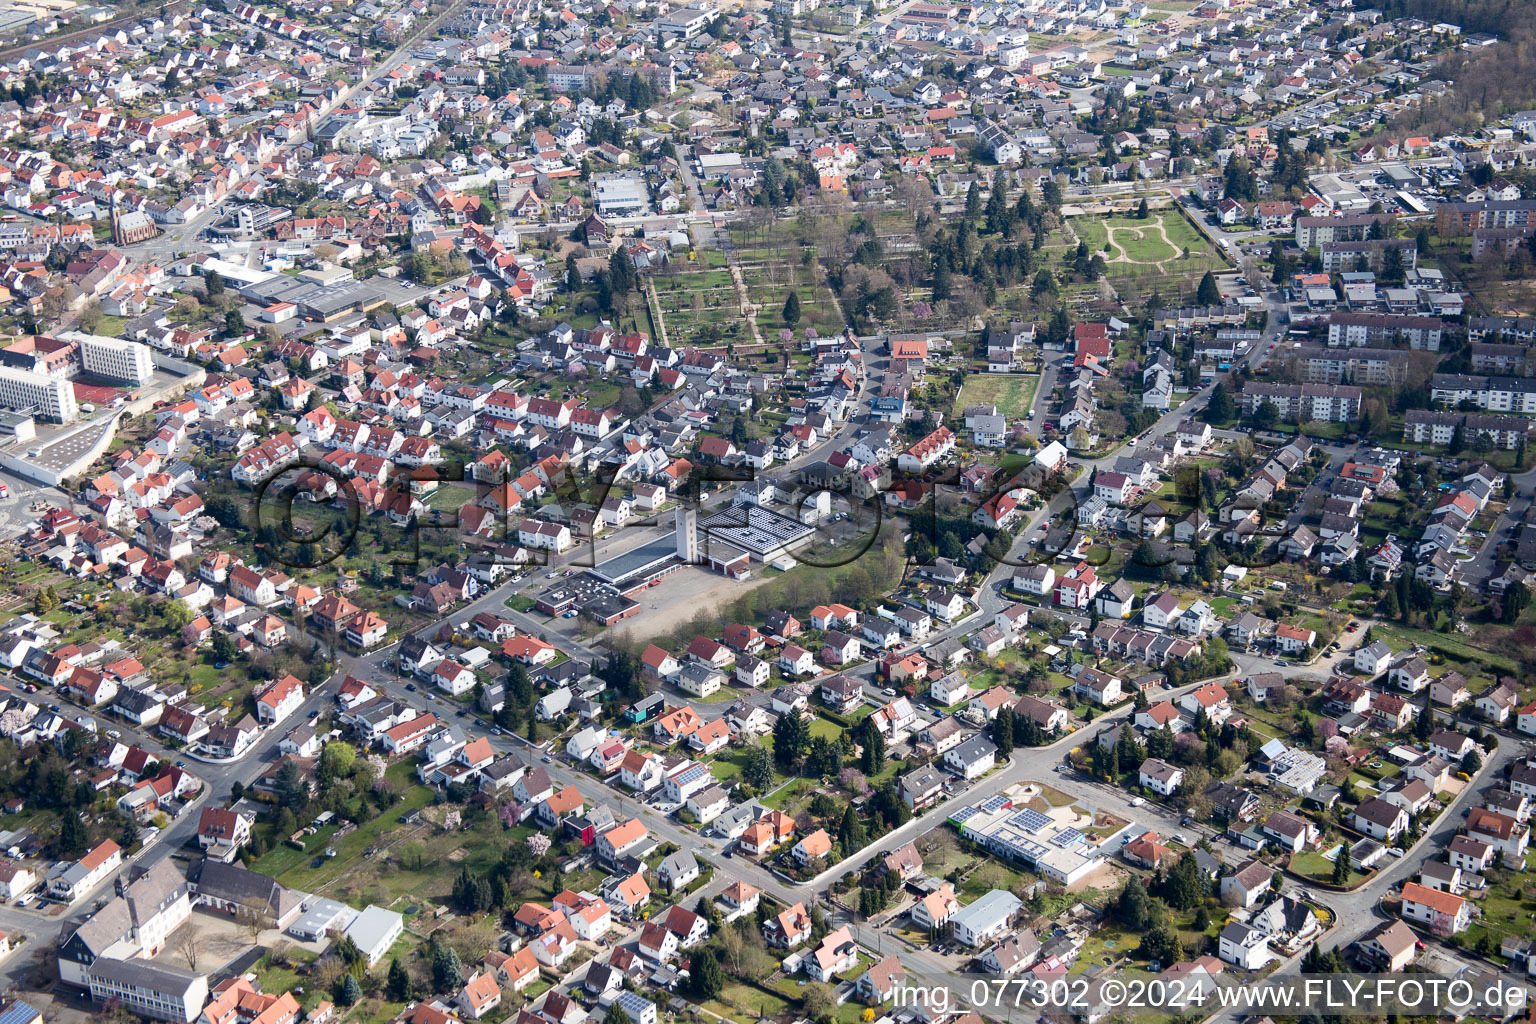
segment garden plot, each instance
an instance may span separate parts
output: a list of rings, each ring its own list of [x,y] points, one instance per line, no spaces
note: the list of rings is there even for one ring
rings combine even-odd
[[[777,258],[769,254],[743,254],[740,260],[740,270],[749,298],[755,309],[757,322],[765,337],[770,337],[771,333],[787,327],[802,331],[807,327],[814,327],[821,336],[835,335],[843,330],[844,324],[830,289],[819,279],[815,268]],[[786,301],[791,291],[798,294],[800,302],[800,317],[795,325],[787,324],[783,316]]]
[[[736,288],[728,271],[722,268],[706,269],[689,266],[676,273],[663,273],[654,278],[656,294],[669,341],[675,346],[698,343],[714,343],[722,340],[751,341],[751,335],[744,321]]]

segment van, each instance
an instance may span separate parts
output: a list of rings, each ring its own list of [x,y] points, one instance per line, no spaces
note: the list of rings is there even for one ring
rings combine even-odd
[[[1289,588],[1286,583],[1282,581],[1270,581],[1269,588],[1273,590],[1283,592]]]

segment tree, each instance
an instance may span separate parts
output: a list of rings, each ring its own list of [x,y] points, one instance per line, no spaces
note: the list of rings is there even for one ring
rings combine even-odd
[[[1184,950],[1175,932],[1165,922],[1160,922],[1146,933],[1138,950],[1139,955],[1148,959],[1157,960],[1165,965],[1177,962],[1184,958]]]
[[[1236,416],[1236,408],[1225,382],[1217,382],[1213,388],[1205,412],[1204,420],[1211,423],[1227,423]]]
[[[753,745],[746,750],[742,773],[742,781],[760,793],[766,791],[773,783],[773,767],[771,758],[765,747]]]
[[[804,774],[809,777],[818,777],[838,775],[842,760],[842,749],[838,743],[824,736],[812,736],[809,742],[803,768]]]
[[[1197,291],[1196,304],[1200,306],[1213,306],[1221,304],[1220,290],[1211,271],[1207,271],[1200,280]]]
[[[1140,201],[1136,213],[1137,219],[1147,219],[1149,215],[1147,199],[1143,197]]]
[[[724,986],[724,977],[713,950],[706,948],[694,957],[689,981],[695,995],[702,1000],[712,999],[719,995]]]
[[[318,766],[317,775],[324,785],[325,781],[344,778],[350,775],[356,759],[356,750],[351,744],[338,740],[332,740],[322,748]]]
[[[884,736],[874,724],[872,718],[865,718],[861,739],[862,753],[860,767],[866,775],[878,775],[884,770],[886,758],[886,748]]]
[[[1483,766],[1483,761],[1477,750],[1473,748],[1466,753],[1461,760],[1460,765],[1460,770],[1470,776],[1475,775]]]
[[[966,222],[974,222],[981,215],[982,203],[980,196],[979,181],[973,180],[970,185],[966,197],[964,214]]]
[[[831,986],[821,982],[810,982],[801,990],[802,1002],[802,1012],[806,1018],[814,1022],[835,1013],[838,1004]]]
[[[1345,847],[1341,846],[1335,855],[1331,876],[1331,880],[1334,885],[1341,886],[1347,884],[1349,875],[1349,856],[1348,851]]]
[[[349,973],[344,976],[341,991],[337,1000],[344,1006],[352,1006],[362,999],[363,993],[357,978],[354,974]]]
[[[236,336],[245,334],[247,328],[242,315],[238,309],[230,309],[225,317],[225,331],[226,335]]]
[[[1144,884],[1138,876],[1132,876],[1126,883],[1116,900],[1114,911],[1115,916],[1128,931],[1138,932],[1144,930],[1148,924],[1150,913],[1150,898]]]
[[[810,737],[809,728],[797,712],[791,711],[779,717],[774,729],[774,744],[773,755],[775,764],[782,770],[791,774],[796,771],[808,745]]]
[[[444,993],[456,993],[463,987],[464,981],[462,965],[458,955],[452,946],[440,943],[435,945],[432,957],[432,972],[435,990]]]
[[[184,602],[178,599],[169,602],[163,607],[162,615],[166,628],[179,633],[192,619],[191,611]]]
[[[240,505],[232,498],[226,495],[218,495],[211,498],[207,503],[207,512],[223,527],[233,529],[243,525]]]
[[[229,634],[222,632],[217,632],[214,636],[210,646],[210,652],[216,662],[230,662],[236,657],[238,650]]]
[[[407,261],[407,267],[410,277],[419,284],[428,284],[432,269],[432,261],[425,251],[419,251],[412,254]]]
[[[274,776],[273,789],[277,804],[281,807],[296,810],[304,806],[309,801],[309,780],[302,774],[296,761],[292,759],[285,759]]]
[[[997,750],[997,754],[1000,759],[1006,759],[1011,755],[1013,748],[1013,712],[1011,708],[1003,707],[998,712],[992,728],[992,737]]]
[[[952,295],[952,285],[951,274],[948,260],[944,258],[936,258],[933,262],[933,267],[931,291],[934,302],[949,299]]]
[[[786,299],[783,309],[783,319],[788,326],[793,327],[797,325],[801,318],[801,305],[797,290],[791,290]]]
[[[175,935],[175,948],[186,964],[188,970],[196,972],[204,940],[201,930],[197,926],[189,924],[188,926],[178,929]]]
[[[206,293],[210,299],[226,293],[225,283],[220,275],[216,270],[210,269],[204,273],[204,281]]]
[[[845,857],[863,848],[869,839],[861,816],[850,802],[845,810],[838,830],[839,840]]]
[[[616,1000],[610,1006],[604,1017],[603,1024],[629,1024],[629,1018],[620,1004]]]
[[[61,859],[74,860],[88,849],[89,837],[85,824],[78,815],[66,814],[61,816],[58,843]]]
[[[1530,589],[1522,582],[1517,582],[1506,589],[1500,600],[1501,620],[1507,624],[1514,624],[1530,603]]]
[[[386,985],[386,992],[391,1001],[402,1002],[410,1002],[414,997],[414,986],[409,973],[397,958],[392,958],[388,973]]]
[[[257,944],[263,932],[274,924],[270,907],[265,900],[255,897],[245,899],[236,910],[236,919],[252,945]]]

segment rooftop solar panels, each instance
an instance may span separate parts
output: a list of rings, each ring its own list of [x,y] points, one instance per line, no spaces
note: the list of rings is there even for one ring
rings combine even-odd
[[[1054,846],[1065,848],[1083,841],[1084,835],[1080,830],[1073,828],[1065,828],[1052,837],[1050,841]]]
[[[1052,824],[1052,819],[1048,816],[1030,808],[1026,808],[1013,815],[1008,823],[1028,832],[1038,832]]]
[[[1010,800],[1005,796],[1001,794],[996,794],[983,801],[979,806],[981,813],[994,813],[1006,807]]]
[[[699,521],[697,525],[700,533],[711,540],[723,541],[760,557],[811,536],[812,529],[789,517],[752,505],[739,505],[718,512]]]
[[[975,806],[966,806],[956,811],[950,815],[949,821],[958,825],[979,813],[979,808]]]

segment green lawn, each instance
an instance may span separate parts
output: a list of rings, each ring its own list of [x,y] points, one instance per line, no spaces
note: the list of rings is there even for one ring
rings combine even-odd
[[[1010,891],[1022,881],[1032,880],[1034,876],[1015,869],[999,861],[989,860],[973,870],[959,887],[958,897],[963,904],[970,904],[993,889]]]
[[[1324,857],[1321,851],[1309,851],[1292,857],[1289,868],[1292,872],[1317,881],[1332,882],[1333,874],[1333,862]],[[1346,886],[1353,887],[1364,881],[1367,876],[1351,868]],[[1347,846],[1339,850],[1338,856],[1348,858],[1349,854]]]
[[[257,861],[254,870],[277,877],[287,886],[311,892],[341,875],[357,869],[365,851],[377,845],[385,835],[399,825],[399,818],[430,804],[433,798],[432,790],[413,781],[415,764],[410,761],[401,761],[389,767],[385,775],[402,795],[401,800],[352,832],[334,841],[337,856],[327,860],[318,867],[310,867],[311,859],[325,847],[311,841],[303,853],[279,844]]]
[[[120,337],[130,318],[114,316],[103,315],[93,333],[108,337]]]
[[[955,402],[954,411],[957,416],[966,406],[977,404],[989,404],[997,406],[999,413],[1010,418],[1016,418],[1026,415],[1032,406],[1039,383],[1039,375],[972,374],[967,377]]]
[[[795,778],[761,800],[764,805],[774,809],[783,810],[788,806],[804,796],[808,796],[810,791],[815,789],[816,785],[812,780],[803,778]]]
[[[1518,674],[1518,666],[1514,659],[1475,648],[1454,635],[1413,628],[1393,623],[1379,623],[1372,626],[1372,636],[1385,641],[1396,650],[1419,644],[1440,652],[1448,658],[1467,663],[1475,662],[1502,673]]]
[[[818,717],[810,724],[810,733],[812,737],[823,736],[830,740],[836,740],[843,732],[842,728],[831,721]]]

